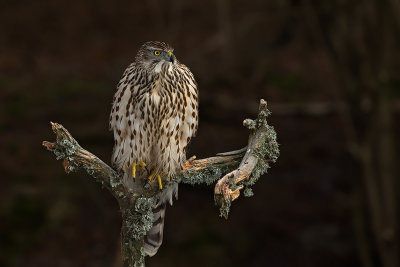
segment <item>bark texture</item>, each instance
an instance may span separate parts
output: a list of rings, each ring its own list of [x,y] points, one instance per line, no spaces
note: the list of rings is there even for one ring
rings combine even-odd
[[[270,167],[270,163],[276,161],[279,155],[279,150],[274,129],[267,124],[267,118],[270,113],[267,108],[267,104],[264,100],[260,100],[260,104],[258,118],[254,120],[246,119],[243,124],[251,131],[247,147],[235,151],[218,154],[214,157],[196,160],[195,156],[186,161],[181,172],[172,179],[169,184],[180,182],[194,185],[204,183],[211,184],[218,180],[215,187],[214,194],[215,202],[220,208],[220,215],[227,218],[232,201],[239,197],[241,190],[244,190],[244,196],[253,196],[251,187],[264,172]],[[43,146],[54,153],[58,160],[63,160],[63,167],[67,173],[82,169],[108,190],[118,201],[122,216],[121,239],[123,266],[136,267],[145,265],[144,242],[144,236],[151,227],[153,218],[152,209],[159,191],[157,183],[147,183],[136,191],[130,191],[123,185],[121,175],[97,157],[81,147],[78,143],[62,125],[57,123],[51,123],[52,129],[56,136],[56,142],[43,141]]]

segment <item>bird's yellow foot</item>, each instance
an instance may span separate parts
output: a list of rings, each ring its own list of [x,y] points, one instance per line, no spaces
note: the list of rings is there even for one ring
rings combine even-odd
[[[135,178],[136,176],[136,165],[138,164],[134,163],[132,165],[132,177]]]
[[[148,180],[151,181],[153,180],[154,176],[156,171],[154,170],[153,170],[148,177]]]
[[[136,176],[136,167],[139,166],[143,168],[146,166],[146,163],[142,162],[144,161],[140,161],[137,163],[133,163],[132,166],[132,177],[135,178]]]
[[[159,173],[157,176],[157,177],[159,188],[160,189],[162,189],[163,188],[162,183],[161,177]]]
[[[156,172],[157,171],[153,170],[148,177],[148,180],[151,182],[154,178],[155,174],[156,176],[157,178],[158,183],[159,187],[159,189],[162,189],[163,188],[162,183],[161,176],[162,175],[158,174],[156,175],[156,173]]]

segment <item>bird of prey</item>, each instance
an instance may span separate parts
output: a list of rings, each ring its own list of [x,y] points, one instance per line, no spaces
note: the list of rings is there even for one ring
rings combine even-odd
[[[123,173],[123,182],[129,189],[134,190],[138,173],[144,173],[144,168],[149,172],[145,179],[156,182],[157,181],[160,191],[157,198],[157,203],[153,208],[153,225],[145,237],[145,254],[151,256],[155,255],[162,243],[165,212],[167,201],[172,205],[173,196],[177,196],[178,185],[174,184],[163,190],[163,184],[182,168],[182,165],[186,158],[186,148],[191,138],[195,135],[198,124],[198,95],[197,84],[189,68],[178,61],[173,53],[173,48],[166,43],[157,41],[150,41],[143,44],[135,57],[135,61],[128,66],[119,82],[114,96],[110,118],[110,129],[114,134],[115,143],[112,158],[113,166]]]

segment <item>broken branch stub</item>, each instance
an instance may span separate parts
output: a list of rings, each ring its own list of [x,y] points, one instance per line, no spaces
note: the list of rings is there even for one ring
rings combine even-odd
[[[62,164],[66,173],[68,173],[82,169],[84,169],[90,176],[94,177],[96,181],[100,183],[112,193],[115,198],[120,199],[128,196],[128,192],[122,182],[120,175],[97,157],[88,151],[82,148],[67,130],[60,124],[51,122],[52,129],[56,136],[56,141],[54,142],[43,141],[42,145],[55,154],[57,160],[63,160]]]
[[[266,119],[270,113],[267,107],[267,103],[262,98],[260,101],[258,118],[255,120],[247,119],[242,123],[251,131],[247,148],[245,153],[238,168],[228,173],[217,182],[214,192],[214,198],[217,205],[220,206],[220,215],[227,219],[231,203],[240,196],[240,191],[245,187],[245,195],[250,196],[252,195],[251,186],[257,181],[259,177],[267,171],[270,162],[275,162],[279,155],[279,146],[276,140],[276,133],[273,127],[269,126]]]
[[[213,157],[196,160],[195,155],[185,162],[181,171],[177,173],[170,183],[180,182],[194,185],[203,183],[210,184],[218,180],[215,189],[215,201],[220,207],[220,214],[227,218],[231,202],[238,198],[243,188],[245,196],[252,196],[251,187],[264,172],[269,168],[269,163],[277,161],[279,150],[276,140],[276,134],[272,126],[268,125],[266,119],[270,113],[267,108],[267,103],[261,99],[258,118],[254,120],[246,119],[243,124],[251,131],[247,148],[224,153],[220,153]],[[132,191],[123,184],[121,175],[90,152],[82,148],[66,129],[59,123],[51,123],[52,129],[56,136],[56,142],[43,141],[42,145],[55,154],[58,160],[63,160],[62,166],[67,173],[83,169],[98,182],[108,189],[114,197],[118,200],[123,219],[121,234],[122,255],[124,266],[144,266],[143,237],[152,225],[152,206],[159,191],[157,186],[148,186]]]

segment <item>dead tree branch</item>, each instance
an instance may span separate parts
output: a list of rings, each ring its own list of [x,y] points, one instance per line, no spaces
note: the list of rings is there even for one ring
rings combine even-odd
[[[196,160],[194,156],[185,162],[181,172],[176,175],[170,183],[181,182],[193,185],[203,183],[210,184],[218,180],[214,193],[216,204],[220,206],[221,215],[227,218],[231,202],[239,197],[240,190],[244,189],[245,196],[252,196],[251,187],[263,173],[267,171],[270,162],[275,162],[279,155],[279,150],[274,129],[267,124],[266,118],[270,113],[267,108],[267,104],[264,100],[260,100],[259,114],[256,120],[245,119],[244,124],[251,131],[248,146],[240,150],[218,154],[214,157]],[[102,184],[118,201],[122,215],[121,243],[124,266],[144,266],[143,240],[146,233],[152,226],[152,208],[159,190],[156,184],[145,184],[141,190],[137,192],[129,191],[122,182],[121,174],[115,171],[97,157],[81,147],[71,135],[61,124],[51,123],[52,129],[56,136],[55,143],[44,141],[43,145],[56,155],[57,160],[62,159],[64,168],[67,173],[83,169],[98,182]]]

